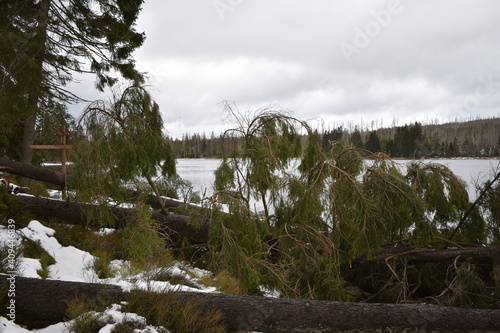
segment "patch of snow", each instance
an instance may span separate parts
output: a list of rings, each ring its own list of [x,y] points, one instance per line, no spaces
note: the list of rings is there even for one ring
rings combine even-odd
[[[121,305],[114,304],[102,313],[95,313],[103,319],[103,323],[107,323],[99,331],[99,333],[111,333],[115,326],[124,322],[134,322],[142,324],[143,329],[135,329],[134,333],[158,333],[158,330],[154,327],[146,324],[146,319],[134,313],[125,313],[121,312]],[[55,333],[68,332],[68,328],[75,322],[75,319],[68,322],[55,324],[42,329],[28,330],[14,323],[3,317],[0,317],[0,332],[17,333],[27,333],[31,332],[40,333]]]
[[[78,249],[72,246],[63,247],[54,236],[55,231],[42,225],[39,221],[34,220],[29,223],[28,227],[21,229],[21,233],[27,238],[33,241],[38,241],[43,248],[55,259],[56,263],[48,267],[49,271],[49,279],[61,280],[79,282],[87,282],[85,276],[96,274],[90,268],[93,260],[93,256],[87,252]]]
[[[22,239],[17,232],[12,237],[12,230],[10,235],[7,227],[0,225],[0,246],[4,246],[9,243],[13,241],[15,242],[14,246],[19,246],[22,240]],[[13,237],[14,238],[16,239],[14,241]]]
[[[19,272],[21,276],[31,278],[41,278],[38,274],[37,270],[38,271],[42,269],[42,265],[41,264],[40,259],[26,258],[22,257],[24,258],[19,258]]]
[[[95,233],[99,235],[101,236],[105,236],[113,233],[117,230],[116,229],[108,228],[101,228],[100,230]]]
[[[60,323],[52,325],[42,329],[38,329],[30,331],[12,322],[4,317],[0,317],[0,332],[11,333],[27,333],[31,332],[42,333],[59,333],[67,331],[65,323]]]
[[[48,266],[49,273],[48,278],[65,281],[105,283],[120,286],[126,291],[137,289],[159,292],[170,290],[213,293],[217,291],[215,287],[207,287],[198,282],[202,278],[212,274],[208,271],[204,270],[179,262],[174,262],[171,267],[165,267],[155,268],[148,271],[137,271],[130,262],[122,260],[114,260],[110,262],[110,266],[116,277],[105,279],[100,279],[92,268],[95,257],[89,253],[71,246],[62,246],[57,239],[57,235],[54,229],[48,228],[38,221],[32,220],[26,227],[16,231],[17,238],[17,245],[21,247],[23,237],[39,243],[55,260],[55,264]],[[124,321],[136,320],[140,322],[145,319],[136,314],[126,313],[121,313],[119,304],[107,309],[103,314],[109,320],[107,325],[99,331],[103,333],[110,332],[118,324]],[[61,323],[39,330],[29,331],[11,322],[6,318],[0,317],[0,332],[26,333],[27,332],[48,333],[68,331],[65,323]],[[18,276],[40,278],[37,272],[41,267],[40,259],[28,258],[22,256],[18,258],[19,262]],[[174,284],[167,281],[156,281],[157,277],[164,273],[170,276],[180,277],[186,280],[188,285]],[[0,225],[0,246],[6,241],[11,239],[7,228]],[[148,326],[143,329],[137,329],[133,332],[152,333],[158,332],[154,327]],[[100,229],[103,234],[110,233],[114,229]]]
[[[269,289],[268,287],[264,286],[259,286],[259,289],[262,293],[264,297],[277,298],[278,298],[282,295],[281,294],[278,290],[274,289]]]

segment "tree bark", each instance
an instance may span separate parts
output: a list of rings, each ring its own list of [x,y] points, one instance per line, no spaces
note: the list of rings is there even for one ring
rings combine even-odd
[[[455,260],[464,261],[471,259],[475,262],[487,262],[487,265],[491,265],[491,275],[495,284],[495,295],[500,296],[500,246],[475,247],[459,248],[436,249],[430,248],[412,248],[400,245],[391,247],[384,247],[374,253],[370,256],[366,256],[360,257],[353,261],[353,266],[357,266],[376,261],[388,261],[394,258],[400,257],[404,257],[409,264],[435,263],[444,262],[451,262]]]
[[[428,248],[412,248],[400,245],[401,246],[384,247],[374,253],[370,256],[358,257],[352,264],[362,264],[371,261],[381,261],[397,257],[403,257],[409,261],[407,262],[417,264],[431,262],[447,262],[452,261],[458,257],[461,260],[473,259],[474,260],[500,260],[500,246],[492,246],[484,247],[480,246],[476,247],[438,249]]]
[[[218,294],[175,292],[180,302],[200,302],[206,309],[216,309],[222,312],[224,322],[228,329],[234,331],[248,330],[273,333],[278,332],[454,332],[500,332],[500,310],[483,310],[442,307],[422,304],[418,305],[373,304],[272,298]],[[32,321],[57,322],[64,321],[69,302],[76,298],[84,299],[91,304],[98,300],[102,304],[112,304],[126,299],[127,293],[117,286],[15,277],[15,295],[16,317]],[[13,286],[6,274],[0,278],[0,287],[7,290]],[[7,308],[2,306],[3,316]],[[162,297],[161,293],[156,297]]]
[[[99,221],[99,207],[96,205],[45,198],[22,195],[17,196],[21,204],[21,209],[29,212],[41,218],[55,217],[73,224],[100,226]],[[169,214],[165,215],[156,212],[152,212],[152,218],[160,224],[162,230],[175,237],[177,235],[190,238],[199,243],[206,243],[208,240],[208,231],[209,221],[206,219],[200,219],[194,223],[189,216]],[[131,209],[116,207],[109,207],[114,219],[113,224],[114,228],[122,228],[127,224],[127,220],[132,213]]]
[[[121,287],[110,285],[90,283],[82,283],[53,280],[46,280],[31,278],[16,277],[12,279],[13,275],[0,275],[0,290],[2,290],[2,309],[1,314],[7,318],[12,319],[5,315],[6,308],[5,304],[13,299],[15,300],[15,314],[17,323],[25,323],[34,328],[40,328],[66,320],[68,307],[72,300],[83,300],[89,305],[102,305],[106,306],[120,301],[124,299],[124,294]],[[15,293],[14,297],[8,297],[11,290]]]
[[[0,171],[28,178],[37,180],[55,185],[61,187],[65,187],[65,178],[62,173],[53,171],[49,169],[41,168],[32,166],[28,164],[10,160],[10,159],[4,157],[0,157]]]
[[[45,61],[45,55],[47,28],[49,20],[50,0],[41,0],[39,3],[39,7],[37,21],[36,35],[34,39],[33,48],[29,51],[33,56],[33,64],[36,69],[35,73],[31,78],[28,95],[30,114],[24,122],[23,135],[23,144],[21,148],[21,154],[20,158],[21,162],[28,164],[32,163],[33,152],[29,146],[34,144],[36,119],[39,108],[43,76],[43,65]]]
[[[28,118],[24,120],[23,133],[23,143],[21,148],[21,152],[20,159],[23,163],[28,164],[32,164],[33,152],[30,146],[34,144],[35,133],[36,119],[36,110],[33,110],[31,114]],[[38,96],[32,96],[36,94],[30,93],[30,107],[33,109],[36,107],[38,100]],[[27,181],[25,178],[21,184],[26,187]]]
[[[54,185],[63,188],[69,185],[66,183],[67,179],[70,184],[71,182],[71,174],[69,174],[65,177],[61,172],[54,171],[49,169],[37,167],[24,163],[13,161],[5,157],[0,157],[0,172],[8,173],[36,180]],[[201,207],[170,198],[162,197],[166,208],[170,208],[189,207],[187,208],[203,211]],[[155,209],[160,209],[161,207],[156,197],[151,194],[145,202]],[[129,193],[131,198],[140,196],[140,193],[130,190]]]

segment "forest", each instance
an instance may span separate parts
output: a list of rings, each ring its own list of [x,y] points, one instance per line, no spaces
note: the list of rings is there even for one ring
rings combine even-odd
[[[359,148],[365,149],[373,153],[383,152],[394,158],[424,158],[483,157],[498,157],[500,152],[500,118],[457,121],[443,124],[423,124],[419,122],[386,128],[381,128],[369,130],[350,125],[349,128],[342,126],[332,129],[322,129],[319,133],[321,137],[323,149],[328,150],[330,141],[342,140]],[[217,135],[212,132],[207,138],[206,133],[184,134],[181,139],[171,140],[175,154],[177,158],[222,158],[229,148],[223,145],[222,134]]]
[[[234,101],[221,103],[229,128],[219,136],[192,135],[179,142],[166,135],[160,106],[153,98],[144,73],[139,71],[132,56],[146,36],[134,29],[143,1],[127,0],[114,1],[10,0],[0,2],[0,116],[0,170],[2,177],[0,196],[0,319],[3,325],[18,330],[42,328],[65,321],[66,332],[117,332],[231,332],[500,332],[500,171],[493,169],[488,180],[477,184],[477,198],[470,199],[465,182],[444,165],[417,159],[430,156],[498,157],[499,119],[425,126],[417,123],[386,129],[337,128],[319,131],[281,109],[272,107],[241,112]],[[209,196],[198,195],[176,200],[188,184],[176,174],[177,157],[221,157],[221,162],[215,173],[214,193]],[[76,74],[94,75],[96,90],[109,93],[109,99],[89,101],[78,120],[68,115],[67,105],[83,99],[67,89]],[[71,168],[65,173],[45,167],[43,162],[58,161],[61,136],[53,135],[64,125],[71,132],[66,147]],[[75,279],[64,280],[55,267],[72,252],[82,255],[65,266]],[[113,322],[113,316],[97,314],[119,309],[132,318],[129,322]],[[416,158],[405,171],[400,169],[393,158]],[[35,144],[55,145],[51,151],[33,151]]]

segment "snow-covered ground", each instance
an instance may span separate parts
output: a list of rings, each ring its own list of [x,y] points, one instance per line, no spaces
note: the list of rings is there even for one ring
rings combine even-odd
[[[145,328],[135,330],[136,333],[158,333],[158,329],[152,326],[147,326],[145,318],[133,313],[125,313],[121,311],[121,305],[113,304],[112,306],[102,313],[94,313],[100,317],[107,323],[104,327],[100,329],[99,333],[110,333],[115,326],[121,323],[132,321],[142,323],[144,324]],[[52,325],[45,328],[30,331],[13,323],[4,317],[0,317],[0,332],[11,333],[25,333],[29,332],[46,333],[51,333],[70,332],[69,328],[72,322],[72,321]]]
[[[206,292],[217,292],[215,288],[202,285],[198,280],[211,273],[176,261],[171,267],[157,269],[167,269],[169,275],[182,277],[189,281],[190,286],[182,285],[173,285],[166,281],[155,281],[153,277],[157,275],[155,271],[144,271],[139,273],[131,274],[130,263],[122,260],[113,260],[110,265],[116,274],[114,278],[100,279],[93,269],[93,263],[96,258],[89,253],[71,246],[62,246],[58,240],[54,230],[45,226],[40,221],[32,220],[28,226],[14,232],[12,228],[0,226],[0,247],[9,244],[11,249],[19,247],[23,238],[38,242],[55,260],[55,264],[48,266],[48,279],[82,282],[104,283],[121,286],[124,290],[141,289],[153,291],[168,290]],[[114,326],[126,320],[146,323],[145,319],[135,314],[121,312],[121,304],[114,304],[104,312],[99,314],[108,324],[98,332],[103,333],[111,332]],[[48,333],[69,332],[68,328],[71,322],[61,323],[42,329],[30,331],[11,322],[9,318],[0,317],[0,333],[18,333],[31,332]],[[41,278],[37,272],[42,268],[40,259],[26,258],[22,256],[16,259],[17,268],[15,272],[16,276],[36,278]],[[154,333],[158,332],[156,328],[146,325],[143,329],[138,329],[134,332]],[[109,230],[102,230],[102,232],[109,232]]]

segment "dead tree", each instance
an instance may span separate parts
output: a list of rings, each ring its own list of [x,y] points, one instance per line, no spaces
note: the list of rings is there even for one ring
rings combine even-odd
[[[218,309],[223,315],[223,320],[228,330],[235,331],[247,330],[265,332],[419,332],[500,332],[500,310],[483,310],[442,307],[423,304],[415,305],[375,304],[305,300],[217,294],[175,292],[179,302],[195,302],[209,309]],[[97,303],[108,305],[126,299],[127,294],[118,286],[15,277],[15,297],[16,317],[35,322],[47,324],[64,320],[68,304],[75,298],[85,299],[88,304]],[[11,283],[9,276],[3,275],[0,279],[0,288],[9,290]],[[3,316],[7,308],[2,307]],[[156,297],[162,297],[162,293],[158,293]]]

